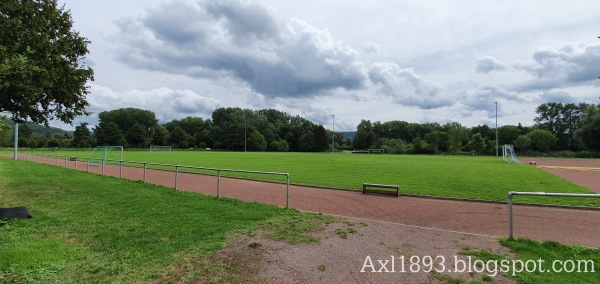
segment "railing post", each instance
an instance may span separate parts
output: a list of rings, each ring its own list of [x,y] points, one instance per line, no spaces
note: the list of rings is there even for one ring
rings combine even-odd
[[[220,180],[221,170],[219,169],[216,171],[218,172],[217,179],[217,198],[221,197],[220,196]]]
[[[103,159],[101,160],[102,166],[101,175],[104,175],[105,169],[105,160]]]
[[[513,212],[512,208],[513,196],[513,192],[509,192],[508,194],[508,198],[509,216],[509,239],[513,240]]]
[[[286,181],[287,179],[286,184],[286,209],[289,209],[289,189],[290,179],[290,175],[288,174],[286,174]]]
[[[176,169],[175,184],[175,190],[178,190],[178,174],[179,176],[178,167],[180,166],[176,165],[175,167]]]
[[[147,163],[145,162],[142,164],[144,165],[143,174],[143,182],[146,183],[146,179]]]
[[[119,162],[120,174],[120,176],[118,176],[122,179],[123,178],[122,171],[122,165],[123,161],[121,159]]]
[[[86,172],[89,172],[89,169],[90,157],[87,158],[86,167]]]

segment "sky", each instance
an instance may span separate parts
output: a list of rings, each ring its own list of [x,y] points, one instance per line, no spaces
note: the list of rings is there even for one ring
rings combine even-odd
[[[59,0],[59,4],[70,10],[75,30],[90,41],[90,53],[83,61],[95,71],[95,81],[89,82],[88,109],[93,116],[76,118],[72,126],[53,121],[51,125],[70,130],[83,121],[95,126],[99,112],[128,107],[152,110],[161,123],[190,116],[209,119],[213,110],[222,107],[235,107],[255,109],[272,108],[303,117],[337,131],[353,131],[362,119],[381,122],[397,120],[419,123],[435,122],[440,123],[458,122],[467,127],[486,124],[492,127],[506,125],[533,125],[536,106],[548,102],[579,103],[600,103],[600,11],[596,1],[563,1],[533,0],[523,1],[455,0],[451,1],[307,0],[222,1],[218,0],[107,0],[103,1]]]

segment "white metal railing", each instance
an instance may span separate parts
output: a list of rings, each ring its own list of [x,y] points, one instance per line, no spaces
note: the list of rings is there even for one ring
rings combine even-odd
[[[532,196],[536,196],[559,197],[567,197],[590,198],[600,198],[600,194],[586,194],[564,193],[557,193],[535,192],[516,192],[512,191],[508,193],[508,198],[509,220],[509,239],[513,239],[513,212],[512,208],[513,200],[513,196],[517,195]]]
[[[209,171],[213,171],[217,173],[217,189],[216,196],[220,197],[221,172],[240,173],[285,176],[286,178],[286,204],[285,208],[289,208],[289,193],[290,177],[289,173],[276,172],[256,171],[246,170],[228,169],[207,167],[189,166],[183,165],[156,163],[120,160],[86,157],[78,160],[78,157],[62,156],[47,154],[39,154],[33,153],[29,154],[23,153],[18,155],[23,157],[24,160],[34,161],[33,156],[41,157],[43,163],[51,163],[54,158],[55,165],[59,167],[59,161],[64,161],[64,167],[67,167],[67,161],[69,160],[74,162],[75,166],[74,166],[77,171],[77,162],[81,161],[86,163],[86,172],[90,172],[90,161],[100,161],[101,167],[101,175],[105,175],[105,168],[106,162],[113,162],[119,164],[119,178],[123,178],[123,163],[143,165],[143,182],[146,183],[146,181],[148,166],[163,167],[171,167],[175,169],[174,189],[178,191],[179,175],[180,169],[191,169]],[[153,170],[162,170],[160,169],[154,168]],[[31,155],[30,156],[28,160],[27,155]]]

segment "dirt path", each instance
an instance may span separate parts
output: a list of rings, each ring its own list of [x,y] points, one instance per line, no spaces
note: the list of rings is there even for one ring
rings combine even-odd
[[[301,186],[290,186],[290,207],[300,210],[324,213],[385,222],[418,228],[429,228],[442,232],[460,232],[474,235],[493,236],[508,236],[508,210],[506,204],[500,204],[420,198],[402,196],[398,198],[385,196],[365,195],[355,191],[335,190]],[[526,237],[538,240],[550,240],[568,244],[575,244],[590,247],[600,248],[600,210],[585,210],[552,208],[516,205],[514,209],[514,232],[516,237]],[[226,178],[222,178],[220,196],[281,206],[285,206],[286,200],[285,185],[263,182]],[[193,174],[180,173],[177,187],[182,190],[204,193],[210,195],[217,195],[217,177]],[[175,187],[175,173],[167,171],[147,170],[147,182],[171,187]],[[143,180],[143,169],[124,167],[122,173],[124,179]],[[106,166],[104,175],[120,176],[118,166]],[[74,168],[76,163],[59,161],[57,165]],[[101,167],[89,167],[91,172],[100,173]],[[81,163],[76,166],[80,170],[86,170],[85,164]],[[57,164],[54,160],[44,162],[51,164]]]

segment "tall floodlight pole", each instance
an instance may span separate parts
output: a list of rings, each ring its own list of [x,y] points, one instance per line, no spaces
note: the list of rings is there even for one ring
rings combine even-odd
[[[335,115],[332,114],[331,116],[332,118],[332,154],[334,153],[335,149],[335,118],[334,120]]]
[[[18,160],[18,129],[19,123],[17,122],[15,122],[14,127],[14,160]]]
[[[495,103],[496,115],[495,121],[496,125],[495,127],[496,129],[496,157],[500,156],[499,155],[498,144],[498,102],[493,102]]]
[[[244,152],[248,151],[247,150],[247,127],[246,114],[244,110]]]

